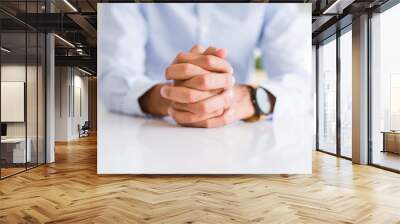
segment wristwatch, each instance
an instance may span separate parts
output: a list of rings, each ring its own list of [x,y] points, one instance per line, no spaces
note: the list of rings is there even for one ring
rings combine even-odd
[[[257,121],[261,119],[262,119],[268,115],[271,114],[273,104],[270,99],[270,93],[264,88],[260,86],[250,86],[251,90],[250,89],[251,100],[254,107],[255,111],[254,115],[249,118],[243,120],[246,121],[250,121],[248,122]]]

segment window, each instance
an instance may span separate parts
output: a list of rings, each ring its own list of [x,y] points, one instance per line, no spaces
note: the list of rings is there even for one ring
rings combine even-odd
[[[319,120],[318,125],[318,149],[324,151],[332,153],[336,153],[336,74],[336,40],[334,36],[331,41],[326,42],[318,47],[318,108],[318,116]]]
[[[372,59],[371,90],[371,129],[372,151],[370,158],[373,164],[397,170],[400,170],[400,76],[400,64],[398,59],[400,50],[400,33],[398,27],[398,23],[400,20],[400,4],[399,4],[379,14],[375,14],[371,19]]]
[[[340,119],[341,123],[340,126],[341,144],[340,151],[342,156],[350,158],[352,157],[352,36],[351,25],[348,30],[344,30],[342,35],[340,37]]]

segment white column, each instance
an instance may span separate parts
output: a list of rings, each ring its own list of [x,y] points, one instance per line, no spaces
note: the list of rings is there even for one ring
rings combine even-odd
[[[352,93],[353,97],[352,104],[352,159],[354,163],[363,164],[368,164],[368,15],[361,15],[361,16],[353,20],[352,28],[353,32],[352,37],[352,60],[353,68]]]
[[[55,51],[54,34],[47,34],[46,39],[46,50],[47,48],[46,55],[47,64],[46,71],[46,147],[46,163],[51,163],[55,161],[55,147],[54,143],[55,125]]]
[[[55,162],[55,146],[54,142],[55,128],[55,45],[54,34],[50,33],[46,35],[46,97],[46,163],[50,163]],[[46,1],[46,12],[54,12],[54,6],[50,1]]]

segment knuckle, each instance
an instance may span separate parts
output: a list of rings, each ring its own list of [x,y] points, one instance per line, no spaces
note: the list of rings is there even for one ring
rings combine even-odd
[[[191,123],[195,122],[196,118],[194,114],[184,113],[186,114],[182,114],[182,116],[180,120],[181,120],[181,123]]]
[[[207,89],[209,86],[208,80],[206,76],[204,75],[200,76],[197,79],[197,84],[199,88],[203,89]]]
[[[188,124],[189,123],[193,123],[197,121],[196,116],[194,115],[189,115],[187,119]]]
[[[196,49],[200,49],[201,47],[201,45],[200,44],[197,44],[193,45],[193,48]]]
[[[196,100],[196,96],[194,92],[193,91],[189,91],[188,93],[187,91],[186,97],[185,97],[188,102],[194,102]]]
[[[202,102],[198,104],[198,111],[201,113],[208,113],[209,107],[207,106],[209,105],[203,102]]]
[[[170,79],[171,79],[171,66],[168,66],[165,70],[165,76],[167,80]]]
[[[179,52],[176,57],[176,58],[178,61],[182,61],[186,56],[186,53],[182,52]]]
[[[214,60],[212,56],[208,55],[204,56],[204,64],[207,66],[212,66],[213,64],[213,60]]]
[[[186,74],[188,74],[190,72],[191,66],[190,64],[186,63],[185,63],[181,65],[183,67],[181,68],[183,73]]]

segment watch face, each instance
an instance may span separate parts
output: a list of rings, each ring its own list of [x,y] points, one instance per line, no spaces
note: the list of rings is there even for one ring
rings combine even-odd
[[[269,98],[267,91],[262,88],[257,88],[256,91],[256,98],[257,104],[259,108],[263,114],[267,114],[269,113],[271,108]]]

